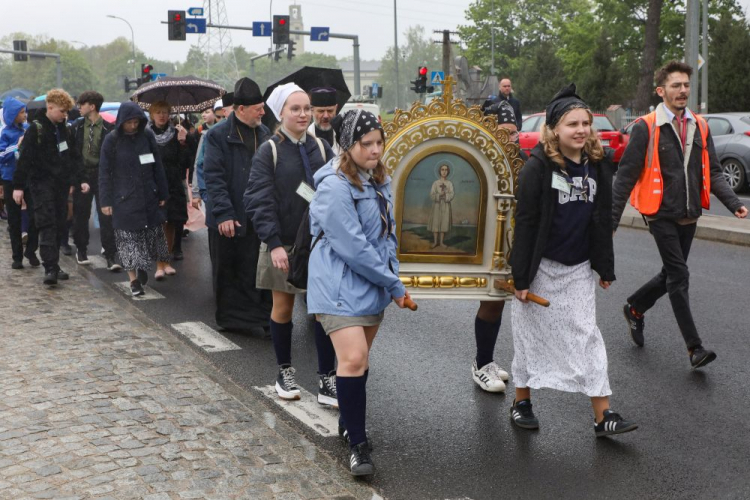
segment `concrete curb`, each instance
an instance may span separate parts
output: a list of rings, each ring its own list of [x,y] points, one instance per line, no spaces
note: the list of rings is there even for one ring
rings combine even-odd
[[[746,219],[737,219],[732,217],[728,217],[711,215],[704,215],[698,219],[696,234],[696,238],[723,243],[744,246],[750,246],[750,220]],[[629,205],[627,205],[620,222],[619,227],[627,227],[637,229],[648,230],[641,215]]]

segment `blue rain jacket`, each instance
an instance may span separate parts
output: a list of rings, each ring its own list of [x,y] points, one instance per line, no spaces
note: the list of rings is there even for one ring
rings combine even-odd
[[[2,110],[4,123],[6,124],[0,135],[0,177],[6,181],[12,181],[16,166],[16,153],[18,150],[18,141],[23,136],[28,124],[24,123],[21,125],[13,123],[19,112],[27,106],[21,102],[11,97],[4,101]]]

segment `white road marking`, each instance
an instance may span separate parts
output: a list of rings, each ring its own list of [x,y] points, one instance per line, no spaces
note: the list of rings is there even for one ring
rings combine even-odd
[[[292,401],[282,400],[278,395],[273,385],[261,387],[257,386],[253,388],[273,401],[288,413],[324,437],[331,437],[338,436],[338,411],[329,407],[321,405],[317,403],[317,395],[312,394],[301,388],[301,400]]]
[[[137,297],[132,297],[130,289],[130,284],[127,280],[126,282],[118,282],[114,283],[117,288],[126,295],[132,298],[137,301],[148,300],[161,299],[166,298],[158,292],[147,286],[143,286],[145,294]]]
[[[208,352],[221,352],[235,350],[242,350],[239,346],[230,341],[207,325],[201,322],[186,322],[170,325],[177,331],[199,347]]]

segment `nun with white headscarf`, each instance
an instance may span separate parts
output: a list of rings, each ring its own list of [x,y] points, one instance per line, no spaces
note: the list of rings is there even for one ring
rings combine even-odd
[[[269,141],[260,146],[254,157],[244,200],[246,210],[261,241],[256,282],[258,288],[272,290],[273,302],[270,323],[270,330],[279,369],[275,387],[280,397],[289,400],[300,399],[300,389],[295,380],[291,357],[292,315],[296,295],[305,292],[286,282],[289,269],[289,252],[295,240],[298,229],[314,192],[313,174],[335,156],[327,143],[307,133],[311,118],[311,104],[308,94],[293,82],[275,88],[266,103],[280,123],[276,132]],[[318,360],[319,389],[317,402],[338,408],[335,380],[335,352],[321,325],[316,322],[315,331]]]

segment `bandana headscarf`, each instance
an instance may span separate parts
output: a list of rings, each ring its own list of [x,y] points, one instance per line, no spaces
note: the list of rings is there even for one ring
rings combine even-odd
[[[562,117],[569,111],[576,108],[589,109],[589,107],[576,93],[576,85],[572,82],[570,85],[560,90],[553,98],[547,106],[546,111],[546,126],[550,128],[554,128]]]
[[[295,92],[305,92],[304,90],[294,83],[288,83],[286,84],[275,87],[266,102],[266,104],[272,111],[278,121],[281,121],[281,112],[286,101],[289,96],[290,95]]]
[[[365,135],[374,130],[382,130],[382,126],[375,115],[373,113],[360,109],[348,110],[345,114],[337,116],[330,122],[335,131],[339,144],[344,151],[348,150]]]

